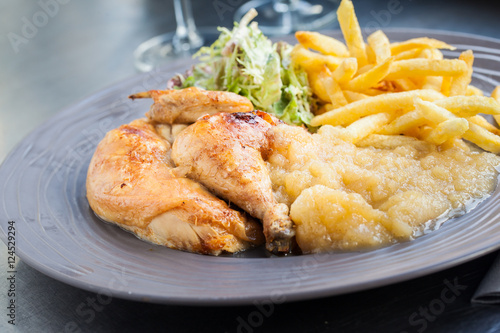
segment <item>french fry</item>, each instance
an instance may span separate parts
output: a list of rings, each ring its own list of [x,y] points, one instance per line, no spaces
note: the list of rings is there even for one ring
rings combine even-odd
[[[340,65],[344,58],[341,58],[329,55],[324,55],[308,50],[299,44],[294,47],[291,54],[292,61],[300,66],[309,74],[314,71],[319,71],[326,65],[329,69],[333,71]]]
[[[453,149],[453,148],[462,150],[467,152],[471,150],[470,149],[468,145],[460,138],[454,138],[445,142],[441,145],[441,148],[445,150],[449,149]]]
[[[493,91],[491,94],[491,97],[495,99],[499,104],[500,102],[500,86],[497,86]],[[493,116],[498,125],[500,125],[500,115],[495,115]]]
[[[299,43],[301,44],[306,48],[310,48],[314,50],[318,51],[325,55],[330,55],[340,57],[349,57],[349,52],[345,44],[341,42],[336,39],[316,32],[304,31],[299,31],[294,34]]]
[[[391,115],[387,113],[379,113],[364,117],[354,122],[345,128],[342,132],[340,136],[343,140],[353,143],[355,143],[378,130],[381,127],[387,124],[391,119]]]
[[[425,101],[417,96],[414,101],[415,110],[420,111],[423,116],[430,121],[436,124],[438,124],[444,121],[457,118],[457,116],[448,110],[435,104],[428,101]]]
[[[356,58],[350,57],[349,58],[345,58],[335,70],[332,74],[335,81],[340,84],[345,83],[352,79],[352,78],[356,73],[358,69],[357,60]]]
[[[320,72],[318,79],[322,81],[320,82],[322,83],[326,93],[328,96],[333,109],[346,105],[347,101],[343,94],[342,90],[338,84],[333,78],[330,72],[325,67],[324,70]]]
[[[480,126],[469,121],[469,127],[467,131],[463,133],[462,137],[467,140],[486,150],[497,154],[500,153],[500,137],[492,133]],[[416,109],[420,109],[426,113],[426,117],[435,123],[439,123],[451,119],[457,119],[457,116],[441,106],[436,105],[437,102],[432,103],[417,99],[416,98],[415,103]]]
[[[468,118],[480,113],[495,115],[500,115],[500,103],[493,98],[481,96],[453,96],[435,102],[435,104],[444,108],[450,111],[458,116]]]
[[[390,46],[392,56],[408,50],[416,48],[423,48],[444,49],[455,50],[456,48],[441,41],[435,39],[424,37],[419,37],[421,38],[416,38],[401,42],[392,43]]]
[[[315,115],[319,115],[329,111],[333,109],[334,109],[333,105],[329,103],[326,103],[321,106],[315,111]]]
[[[411,59],[418,58],[426,58],[430,59],[431,58],[431,54],[429,51],[429,56],[427,57],[420,56],[423,54],[423,49],[419,48],[414,48],[416,49],[412,49],[405,51],[399,53],[394,56],[395,60],[395,61]],[[428,48],[424,50],[428,51]]]
[[[464,74],[467,70],[467,66],[464,61],[456,59],[433,60],[423,59],[411,59],[407,60],[402,60],[393,62],[390,72],[385,79],[392,80],[402,78],[424,76],[454,76]]]
[[[482,116],[481,115],[477,115],[472,117],[467,118],[468,121],[480,126],[492,133],[496,135],[500,135],[500,129],[499,129],[489,122]]]
[[[358,70],[355,75],[359,75],[363,74],[367,72],[375,67],[375,64],[366,64],[366,65],[360,68],[358,68]]]
[[[432,89],[437,91],[441,91],[442,86],[443,82],[443,77],[435,76],[428,76],[424,78],[423,83],[421,87],[423,89]]]
[[[360,27],[351,0],[342,0],[338,8],[337,13],[338,21],[348,48],[350,55],[356,58],[358,62],[358,67],[362,67],[368,63],[365,45]]]
[[[485,150],[496,154],[500,153],[500,137],[488,131],[482,127],[473,123],[469,123],[469,129],[463,134],[463,138],[469,141],[474,143],[481,148]]]
[[[375,86],[370,89],[367,90],[366,94],[371,95],[378,95],[378,93],[375,93],[370,90],[378,90],[384,92],[382,93],[395,92],[397,91],[397,88],[393,81],[388,81],[382,80]]]
[[[312,72],[308,73],[308,77],[309,83],[316,96],[324,103],[330,103],[330,97],[326,90],[321,77],[321,72],[319,71],[310,71]]]
[[[343,90],[344,95],[348,103],[350,103],[370,97],[369,96],[364,94],[347,90]]]
[[[395,119],[390,123],[382,128],[382,129],[378,131],[379,134],[392,135],[402,134],[413,128],[415,128],[430,122],[424,116],[420,110],[413,110]]]
[[[394,87],[388,85],[392,85],[392,82],[383,81],[376,87],[367,89],[363,91],[363,95],[364,94],[368,96],[376,96],[385,94],[389,92],[394,92]]]
[[[408,132],[407,134],[414,137],[419,139],[420,140],[425,141],[424,138],[426,137],[432,132],[433,128],[432,126],[426,125],[422,125],[424,126],[417,127],[409,131]]]
[[[340,125],[349,124],[362,117],[372,114],[385,112],[389,113],[393,113],[399,110],[408,110],[413,108],[414,103],[413,101],[414,97],[419,97],[424,100],[429,101],[434,101],[443,98],[443,95],[433,90],[415,90],[413,91],[384,94],[360,100],[346,105],[340,108],[330,111],[318,116],[314,117],[311,122],[312,127],[327,124],[334,125]]]
[[[418,49],[421,50],[420,54],[416,57],[415,58],[432,59],[433,59],[433,52],[429,49],[425,48],[427,49]],[[406,52],[408,51],[404,51],[401,53]]]
[[[428,77],[413,77],[411,78],[402,79],[410,82],[408,84],[415,87],[414,89],[422,89],[422,87],[426,81],[425,79]]]
[[[451,83],[453,78],[450,76],[445,76],[447,77],[442,77],[441,92],[444,95],[448,97],[449,95],[450,97]]]
[[[390,43],[386,35],[381,30],[377,30],[369,36],[367,38],[367,42],[374,54],[375,58],[375,63],[378,64],[383,63],[387,59],[391,57]]]
[[[393,58],[388,58],[383,62],[377,65],[371,69],[364,73],[354,78],[350,81],[346,83],[341,85],[343,89],[355,91],[362,91],[374,86],[380,81],[386,77],[390,70]]]
[[[453,118],[445,121],[439,124],[426,135],[424,136],[424,140],[430,143],[438,145],[442,144],[447,141],[461,136],[469,129],[469,123],[466,119],[462,118]]]
[[[432,149],[432,145],[424,141],[419,140],[414,137],[397,135],[390,135],[372,134],[357,142],[355,146],[362,147],[373,147],[379,149],[392,149],[396,148],[400,146],[411,146],[416,149],[422,151],[427,151]]]
[[[406,91],[413,90],[417,89],[417,85],[412,81],[408,78],[400,78],[402,79],[397,79],[392,81],[397,92],[398,91]]]
[[[432,49],[427,48],[429,49],[423,49],[418,57],[419,58],[431,59],[436,60],[441,60],[444,58],[442,52],[438,49]]]
[[[496,101],[500,103],[500,86],[498,86],[492,91],[491,96],[491,97],[495,99]]]
[[[474,56],[472,50],[468,50],[460,53],[459,59],[465,62],[467,66],[467,71],[460,75],[453,77],[451,83],[449,96],[466,95],[467,88],[471,81],[473,69],[472,66],[473,66]]]
[[[466,91],[466,96],[484,96],[484,94],[482,90],[472,85],[468,85]],[[496,100],[499,101],[500,103],[500,100]]]
[[[374,52],[372,48],[369,44],[365,44],[365,48],[367,56],[367,60],[369,64],[375,64],[376,62],[376,57]]]
[[[429,49],[429,50],[431,54],[431,58],[430,59],[438,60],[442,60],[444,59],[443,54],[439,49]]]

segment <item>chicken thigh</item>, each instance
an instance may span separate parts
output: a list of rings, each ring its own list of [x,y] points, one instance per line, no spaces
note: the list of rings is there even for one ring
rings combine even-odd
[[[200,184],[177,173],[170,158],[171,144],[158,133],[158,125],[144,119],[139,119],[109,132],[99,144],[89,166],[86,187],[88,200],[92,209],[100,218],[118,225],[144,239],[154,243],[186,251],[217,255],[224,251],[231,252],[238,252],[263,242],[262,228],[260,224],[244,214],[232,209],[223,201],[217,198]]]
[[[279,120],[264,112],[256,111],[242,113],[219,113],[214,115],[201,117],[198,121],[181,132],[174,142],[172,149],[172,158],[176,165],[186,170],[187,176],[200,182],[221,197],[234,203],[251,215],[263,221],[264,234],[266,238],[266,248],[272,252],[290,252],[292,239],[295,233],[292,222],[288,214],[288,206],[278,203],[273,196],[270,178],[264,160],[271,151],[271,142],[269,136],[269,130],[280,123],[284,126]]]

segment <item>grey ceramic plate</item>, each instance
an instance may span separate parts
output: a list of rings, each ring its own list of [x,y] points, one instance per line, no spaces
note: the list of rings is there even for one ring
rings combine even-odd
[[[284,257],[267,257],[259,250],[245,253],[236,257],[213,257],[186,253],[148,244],[114,226],[99,221],[90,210],[85,195],[85,183],[87,167],[96,145],[108,130],[142,116],[149,107],[150,101],[128,101],[127,95],[141,90],[164,87],[166,80],[176,72],[183,72],[190,62],[174,63],[160,72],[134,77],[97,94],[58,114],[25,138],[10,154],[0,168],[0,211],[1,235],[4,242],[8,221],[15,221],[17,254],[29,265],[49,276],[74,286],[98,293],[129,299],[174,304],[250,304],[255,301],[292,301],[346,293],[402,281],[450,267],[482,255],[500,247],[500,189],[467,215],[449,221],[439,230],[413,241],[365,253],[338,253]],[[421,30],[396,29],[386,31],[392,41],[424,36],[439,38],[460,48],[446,55],[457,56],[460,50],[470,48],[476,53],[474,84],[488,93],[500,82],[500,41],[471,35]],[[338,38],[340,32],[331,32]]]

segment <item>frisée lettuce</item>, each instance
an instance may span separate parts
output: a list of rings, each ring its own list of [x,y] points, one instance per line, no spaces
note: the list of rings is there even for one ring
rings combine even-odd
[[[219,28],[220,36],[211,46],[201,48],[195,55],[200,61],[185,75],[179,75],[171,80],[175,88],[197,87],[210,90],[230,91],[246,97],[253,103],[255,108],[271,113],[287,123],[299,125],[304,124],[308,125],[313,116],[311,109],[311,91],[308,84],[307,73],[293,66],[290,55],[292,47],[285,42],[273,43],[259,30],[256,22],[249,23],[257,15],[253,9],[243,17],[240,23],[236,23],[232,31],[225,28]]]

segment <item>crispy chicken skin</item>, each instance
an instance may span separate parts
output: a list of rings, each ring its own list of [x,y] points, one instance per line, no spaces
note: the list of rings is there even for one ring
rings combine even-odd
[[[272,252],[288,252],[291,247],[291,241],[295,233],[292,222],[288,214],[288,207],[284,204],[279,204],[273,196],[270,178],[264,160],[270,152],[271,146],[269,131],[275,125],[287,126],[269,114],[259,111],[243,113],[221,113],[203,117],[180,133],[173,144],[172,153],[172,158],[176,165],[187,170],[187,176],[200,182],[221,197],[234,203],[253,216],[263,221],[264,233],[266,240],[266,248]]]
[[[220,112],[248,112],[253,110],[253,105],[248,99],[235,93],[219,91],[209,91],[193,87],[180,90],[168,90],[164,91],[158,90],[152,90],[131,95],[128,97],[132,99],[143,98],[152,98],[154,102],[146,116],[150,119],[160,123],[165,123],[169,124],[176,123],[193,123],[200,117],[207,114],[214,114]]]
[[[92,209],[100,218],[118,225],[134,233],[139,237],[148,241],[173,248],[193,252],[216,255],[224,251],[237,252],[262,243],[264,239],[261,225],[243,214],[228,207],[226,203],[210,193],[200,184],[190,179],[178,176],[169,155],[171,148],[170,143],[159,135],[153,123],[144,119],[139,119],[109,132],[99,144],[90,164],[87,179],[87,198]]]

